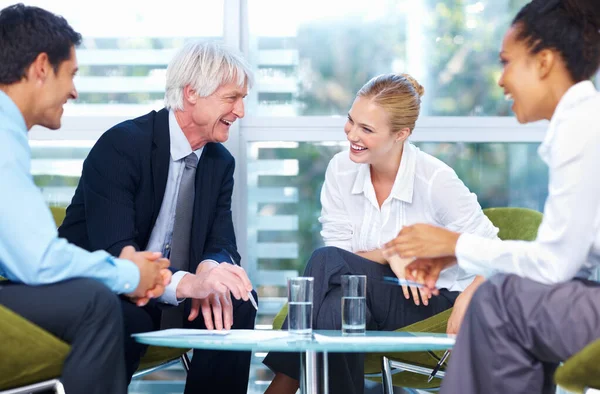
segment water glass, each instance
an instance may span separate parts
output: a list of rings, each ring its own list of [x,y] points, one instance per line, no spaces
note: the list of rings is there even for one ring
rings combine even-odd
[[[288,278],[288,329],[290,333],[308,335],[312,333],[313,290],[314,278],[309,277]]]
[[[364,275],[344,275],[341,277],[342,289],[342,330],[343,334],[364,334],[366,327],[366,285],[367,277]]]

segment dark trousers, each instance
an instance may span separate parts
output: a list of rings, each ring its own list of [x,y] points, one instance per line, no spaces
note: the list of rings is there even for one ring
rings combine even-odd
[[[193,354],[185,388],[185,394],[246,394],[248,385],[251,352],[220,351],[196,349]],[[139,365],[140,360],[148,346],[137,343],[130,334],[159,330],[161,309],[153,302],[140,309],[127,300],[122,300],[122,306],[126,333],[125,350],[127,369],[127,375],[130,380]],[[256,311],[250,302],[232,299],[234,313],[232,329],[254,329]],[[189,328],[202,329],[206,328],[202,314],[192,322],[187,321],[190,308],[190,300],[186,300],[184,327]],[[256,292],[252,292],[256,300]]]
[[[0,282],[0,303],[20,315],[71,345],[71,350],[64,363],[61,380],[68,394],[125,394],[127,390],[125,371],[123,345],[123,323],[118,297],[103,284],[93,279],[75,279],[54,284],[41,286],[34,286],[5,282]]]
[[[498,275],[491,278],[479,287],[472,299],[459,333],[456,344],[452,352],[441,392],[446,394],[505,393],[517,394],[554,393],[553,374],[559,363],[600,337],[600,283],[579,280],[553,285],[546,285],[513,275]]]
[[[314,278],[313,313],[313,329],[341,330],[341,276],[349,274],[367,275],[366,322],[368,330],[391,331],[431,317],[451,307],[459,293],[442,290],[440,296],[430,298],[428,306],[415,306],[413,299],[405,300],[401,287],[383,283],[383,276],[395,276],[389,266],[380,264],[363,258],[353,253],[334,247],[325,247],[316,250],[311,257],[303,275]],[[331,353],[329,357],[329,392],[333,394],[341,394],[364,393],[364,354],[348,353]],[[263,362],[273,371],[282,373],[295,379],[299,379],[299,355],[295,353],[270,352]],[[287,317],[282,328],[287,328]]]

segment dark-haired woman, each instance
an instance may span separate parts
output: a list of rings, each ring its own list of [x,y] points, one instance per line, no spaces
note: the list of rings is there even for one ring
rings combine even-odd
[[[455,232],[425,224],[405,227],[396,239],[388,244],[384,254],[420,258],[406,268],[408,276],[424,281],[434,291],[434,281],[440,269],[448,266],[449,259],[437,260],[440,256],[455,256],[459,266],[470,272],[492,277],[476,290],[463,322],[442,388],[442,394],[495,393],[554,393],[553,373],[558,364],[600,337],[600,283],[587,281],[591,268],[600,266],[600,113],[600,95],[590,80],[598,70],[600,63],[600,0],[534,0],[519,12],[505,36],[500,55],[504,70],[499,84],[514,101],[513,110],[521,124],[548,118],[550,123],[546,136],[539,149],[540,156],[548,164],[550,173],[548,197],[537,238],[534,242],[500,241]]]

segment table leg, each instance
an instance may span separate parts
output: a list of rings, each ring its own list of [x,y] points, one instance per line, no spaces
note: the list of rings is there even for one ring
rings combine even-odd
[[[317,363],[317,353],[314,351],[307,351],[301,354],[301,369],[300,390],[302,394],[318,394]]]
[[[327,352],[323,352],[323,394],[329,394],[329,388],[328,369],[328,354]]]

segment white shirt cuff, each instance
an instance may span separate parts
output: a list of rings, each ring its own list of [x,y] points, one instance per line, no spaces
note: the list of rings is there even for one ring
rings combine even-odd
[[[160,302],[176,306],[180,303],[186,299],[184,298],[178,299],[176,296],[176,290],[180,281],[185,275],[190,272],[184,271],[178,271],[173,274],[171,280],[170,284],[166,287],[164,292],[162,296],[157,299]]]
[[[200,265],[201,264],[204,262],[213,262],[218,265],[221,264],[215,260],[211,259],[206,259],[202,261],[201,261]],[[234,264],[235,264],[235,261],[231,262]]]
[[[482,237],[472,234],[464,233],[460,235],[456,245],[455,253],[459,267],[468,273],[488,277],[498,272],[491,268],[484,257],[485,255],[485,250],[481,250],[482,246]]]

